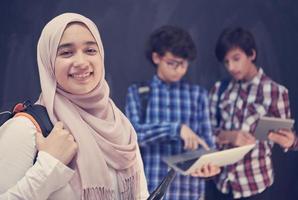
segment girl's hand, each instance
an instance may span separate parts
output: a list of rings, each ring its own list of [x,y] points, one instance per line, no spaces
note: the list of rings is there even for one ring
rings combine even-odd
[[[76,142],[75,143],[74,138],[69,132],[69,131],[63,128],[63,123],[61,122],[57,122],[54,127],[50,134],[45,138],[39,131],[36,135],[36,143],[38,151],[43,151],[48,153],[66,165],[70,162],[77,152],[78,146]]]

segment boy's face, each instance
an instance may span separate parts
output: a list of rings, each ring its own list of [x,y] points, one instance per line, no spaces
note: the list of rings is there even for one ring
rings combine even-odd
[[[157,65],[157,74],[161,80],[162,80],[169,83],[172,82],[176,82],[180,80],[186,73],[189,65],[188,60],[176,56],[169,52],[166,52],[164,56],[160,56],[160,55],[154,52],[152,55],[153,62]]]
[[[256,54],[254,50],[253,49],[253,54],[249,57],[242,49],[238,48],[234,48],[230,50],[229,50],[226,55],[224,59],[224,64],[226,68],[230,74],[235,80],[240,81],[247,81],[252,79],[257,73],[257,69],[254,63],[252,62],[256,59]]]

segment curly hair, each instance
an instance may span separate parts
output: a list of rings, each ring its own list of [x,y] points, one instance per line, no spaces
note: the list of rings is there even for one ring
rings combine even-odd
[[[146,46],[146,56],[149,61],[155,65],[152,60],[152,53],[156,53],[160,55],[160,56],[164,56],[166,52],[170,52],[171,53],[175,56],[180,57],[189,61],[191,61],[195,59],[197,52],[196,47],[189,33],[185,30],[181,28],[174,26],[167,25],[159,28],[153,32],[150,36]]]

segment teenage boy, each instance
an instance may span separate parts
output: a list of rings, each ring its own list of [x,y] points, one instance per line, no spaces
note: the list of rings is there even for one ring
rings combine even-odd
[[[240,161],[235,164],[222,168],[222,172],[215,179],[215,184],[211,185],[208,184],[206,199],[222,200],[229,199],[260,199],[264,200],[269,198],[270,187],[273,183],[273,171],[271,157],[273,142],[266,142],[256,141],[253,134],[257,123],[260,116],[268,116],[286,118],[290,118],[290,111],[288,93],[287,89],[273,81],[264,73],[263,69],[256,66],[257,50],[253,35],[247,30],[240,28],[229,28],[224,30],[218,39],[215,51],[217,59],[224,64],[232,78],[228,83],[225,89],[218,89],[223,88],[222,84],[227,83],[227,81],[218,81],[210,92],[210,113],[213,132],[216,136],[216,140],[218,144],[222,149],[256,143],[255,147]],[[219,90],[223,90],[221,95]]]
[[[196,47],[189,33],[182,29],[174,26],[163,26],[152,33],[148,41],[146,55],[148,59],[156,69],[156,73],[150,81],[144,84],[139,83],[131,85],[128,89],[126,108],[126,115],[131,121],[138,135],[138,139],[144,164],[149,190],[152,192],[166,175],[169,169],[167,165],[162,161],[162,157],[182,153],[188,150],[194,150],[202,146],[207,149],[214,146],[213,142],[209,115],[208,94],[206,90],[197,85],[190,84],[182,80],[188,69],[190,62],[194,60],[196,56]],[[166,194],[164,199],[177,200],[197,200],[202,197],[204,190],[204,182],[196,176],[202,176],[202,174],[198,173],[191,176],[183,176],[178,174],[170,186]],[[219,169],[214,166],[208,166],[203,176],[212,175],[219,172]]]

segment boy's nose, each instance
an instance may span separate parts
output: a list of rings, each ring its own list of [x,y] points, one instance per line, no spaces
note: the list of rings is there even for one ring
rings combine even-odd
[[[229,63],[227,67],[229,72],[233,72],[236,68],[236,65],[233,63]]]

